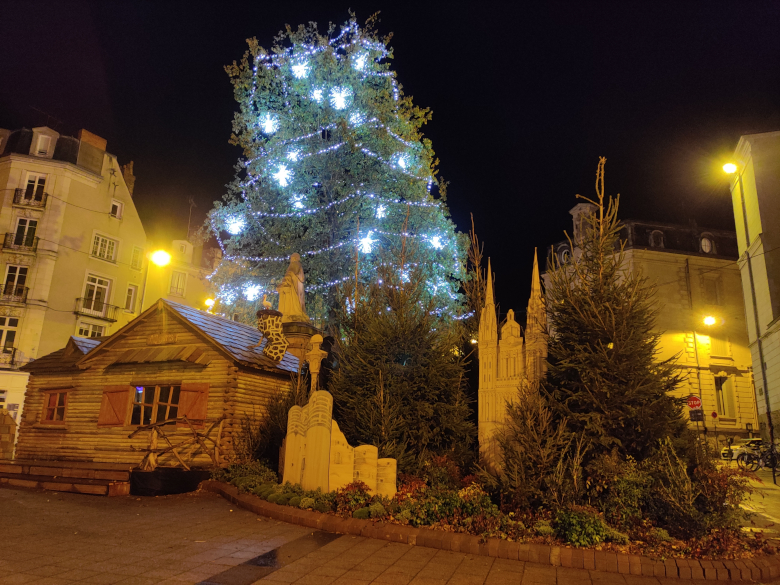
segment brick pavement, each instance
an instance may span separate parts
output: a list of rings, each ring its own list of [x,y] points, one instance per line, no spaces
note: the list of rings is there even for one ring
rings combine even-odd
[[[296,583],[302,585],[493,585],[651,585],[687,584],[700,582],[636,576],[566,568],[451,552],[353,536],[336,536],[256,516],[232,505],[215,494],[205,492],[157,498],[104,498],[72,494],[6,489],[0,489],[0,584],[58,584],[81,583],[134,585],[199,583],[229,585],[250,585],[258,575],[266,575],[255,582],[267,585]]]

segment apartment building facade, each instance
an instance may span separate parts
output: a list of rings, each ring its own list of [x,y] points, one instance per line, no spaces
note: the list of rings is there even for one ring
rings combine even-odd
[[[674,358],[685,379],[674,394],[680,398],[699,396],[705,421],[698,423],[700,431],[704,426],[720,435],[749,436],[759,431],[757,408],[740,270],[735,261],[737,257],[736,232],[652,222],[626,220],[622,222],[620,237],[624,245],[625,259],[631,271],[639,271],[657,286],[656,298],[658,311],[655,326],[660,335],[658,360]],[[574,221],[574,250],[568,241],[556,243],[548,250],[547,269],[551,270],[553,254],[562,265],[581,253],[576,246],[586,215],[593,212],[591,204],[579,204],[570,211]],[[697,429],[697,422],[692,421],[689,426]]]

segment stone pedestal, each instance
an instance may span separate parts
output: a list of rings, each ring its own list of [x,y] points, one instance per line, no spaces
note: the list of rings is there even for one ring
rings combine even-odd
[[[282,324],[282,330],[284,335],[289,343],[287,351],[297,357],[302,365],[307,360],[306,354],[309,350],[310,340],[313,335],[317,334],[321,334],[321,331],[312,325],[306,322],[296,321],[291,321]]]

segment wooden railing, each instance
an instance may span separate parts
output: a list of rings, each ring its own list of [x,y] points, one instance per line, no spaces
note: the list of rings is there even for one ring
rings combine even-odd
[[[223,416],[217,419],[191,420],[186,417],[177,418],[141,426],[127,437],[132,438],[144,431],[150,431],[149,447],[141,449],[131,445],[131,450],[144,452],[146,453],[138,469],[144,471],[152,471],[157,467],[160,456],[172,453],[181,466],[187,470],[191,470],[178,451],[183,448],[197,443],[200,447],[211,459],[215,467],[220,465],[222,458],[220,451],[223,424],[226,417]],[[172,423],[186,423],[191,435],[177,444],[173,443],[162,427]],[[200,425],[210,423],[205,431],[199,431],[193,423]],[[216,427],[218,427],[217,434],[215,439],[209,436]],[[160,439],[168,444],[164,447],[159,447]],[[208,447],[206,440],[212,444],[213,448]],[[174,440],[184,438],[177,435]]]

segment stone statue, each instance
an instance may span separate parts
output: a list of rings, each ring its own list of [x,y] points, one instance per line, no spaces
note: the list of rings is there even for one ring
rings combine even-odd
[[[279,302],[278,309],[283,315],[282,322],[299,321],[308,322],[308,317],[305,312],[304,285],[305,276],[300,260],[300,256],[297,252],[290,256],[290,264],[287,269],[280,285],[277,290],[279,294]]]

